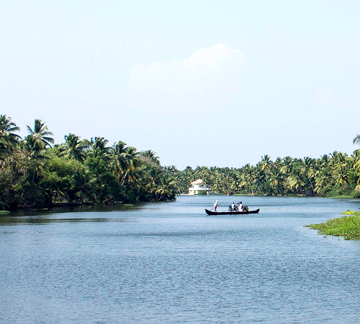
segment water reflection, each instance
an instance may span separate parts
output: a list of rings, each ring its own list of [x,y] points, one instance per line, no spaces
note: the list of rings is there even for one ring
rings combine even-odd
[[[32,224],[36,224],[41,225],[61,223],[71,223],[88,222],[92,223],[101,222],[103,223],[108,222],[130,222],[131,220],[123,218],[43,218],[40,216],[36,216],[32,217],[0,217],[0,226],[5,225],[11,225]]]
[[[32,209],[28,208],[20,209],[10,212],[8,215],[15,216],[23,216],[42,215],[46,215],[50,213],[58,213],[81,212],[103,212],[122,211],[137,210],[143,208],[146,204],[140,203],[135,205],[131,204],[125,204],[103,205],[90,205],[76,206],[60,207],[46,208]],[[0,218],[7,215],[3,215],[0,214]]]
[[[37,224],[41,225],[48,224],[61,223],[96,222],[127,222],[131,220],[119,217],[108,217],[110,212],[135,212],[144,207],[144,204],[139,204],[137,205],[112,205],[90,206],[84,206],[60,207],[36,209],[23,209],[0,215],[0,226],[5,225],[28,224]],[[66,213],[68,217],[62,217],[60,216]],[[99,217],[100,214],[104,217]],[[91,217],[95,215],[98,217]]]

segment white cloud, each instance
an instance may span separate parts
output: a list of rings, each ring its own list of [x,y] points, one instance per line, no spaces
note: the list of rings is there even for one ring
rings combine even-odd
[[[144,112],[155,115],[159,113],[170,116],[179,115],[197,112],[199,113],[225,102],[233,94],[241,91],[241,72],[246,64],[246,58],[243,52],[223,44],[218,44],[212,47],[195,51],[190,57],[183,60],[175,60],[168,62],[162,62],[152,63],[148,65],[142,64],[138,64],[131,70],[127,85],[127,106],[134,108],[139,108]]]

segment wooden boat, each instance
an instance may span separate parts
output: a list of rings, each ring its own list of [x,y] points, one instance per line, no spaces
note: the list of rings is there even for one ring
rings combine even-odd
[[[206,209],[205,210],[206,214],[209,215],[229,215],[246,214],[252,214],[259,213],[260,209],[258,209],[250,211],[240,211],[232,212],[228,211],[224,212],[217,212]]]

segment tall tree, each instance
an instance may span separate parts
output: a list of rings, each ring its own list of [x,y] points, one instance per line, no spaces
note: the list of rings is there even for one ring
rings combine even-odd
[[[126,146],[127,144],[121,141],[119,141],[113,145],[111,151],[110,163],[112,171],[113,171],[118,181],[122,181],[121,180],[127,170],[130,166],[131,161],[132,157],[129,153],[130,152],[130,148]]]
[[[21,138],[18,134],[14,133],[21,130],[20,129],[15,123],[11,122],[11,117],[7,117],[6,115],[0,115],[0,160],[2,160],[11,154]]]
[[[59,152],[60,150],[59,156],[64,156],[70,159],[74,159],[78,161],[83,162],[86,156],[86,150],[89,146],[89,142],[86,140],[80,140],[80,137],[74,134],[69,133],[71,134],[65,136],[65,142],[61,147],[60,145]]]
[[[150,150],[146,150],[146,151],[139,152],[139,157],[147,163],[151,163],[155,164],[159,166],[160,165],[160,161],[159,158],[154,151]]]
[[[112,148],[107,146],[108,140],[103,137],[93,137],[95,138],[91,138],[90,143],[91,151],[91,155],[94,157],[98,157],[107,159]]]
[[[29,133],[33,140],[33,148],[37,147],[39,149],[44,149],[47,147],[51,147],[54,142],[53,135],[53,133],[48,131],[48,127],[45,124],[45,122],[43,122],[39,119],[35,119],[33,128],[27,125],[27,126]]]

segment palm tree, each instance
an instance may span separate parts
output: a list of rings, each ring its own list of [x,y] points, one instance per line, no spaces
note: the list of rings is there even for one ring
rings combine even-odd
[[[86,199],[92,200],[94,197],[94,191],[95,185],[98,180],[99,179],[91,177],[90,172],[76,172],[73,179],[74,185],[73,191],[74,189],[76,199],[79,199],[81,203]]]
[[[303,160],[302,158],[299,162],[299,171],[307,180],[310,185],[311,189],[311,193],[313,196],[314,192],[315,183],[314,176],[314,170],[315,160],[311,158],[305,156]],[[307,184],[306,187],[308,187]]]
[[[161,180],[163,176],[164,172],[161,168],[157,167],[152,164],[147,164],[144,170],[144,174],[143,179],[145,184],[146,182],[145,188],[152,194],[154,199],[156,199],[156,192],[158,188],[161,183]]]
[[[16,143],[21,137],[17,134],[16,134],[13,132],[20,131],[20,128],[13,122],[11,122],[11,117],[7,117],[6,115],[0,115],[0,136],[9,136],[9,139]]]
[[[156,189],[155,194],[157,198],[158,201],[163,200],[175,200],[175,194],[177,191],[175,178],[169,177],[165,175],[162,179],[161,182],[160,186]]]
[[[354,168],[355,170],[360,172],[360,148],[354,151],[354,155],[356,159],[354,166]],[[360,136],[359,134],[354,138],[353,143],[354,144],[360,144]]]
[[[44,145],[35,137],[31,135],[27,135],[29,136],[26,136],[23,142],[21,142],[21,148],[25,151],[32,163],[34,172],[33,175],[33,181],[34,183],[37,179],[39,174],[44,163],[44,159],[45,159],[49,158],[43,153],[45,152]]]
[[[31,136],[33,139],[33,148],[37,147],[37,150],[41,150],[46,148],[47,146],[49,147],[53,147],[50,145],[54,143],[53,134],[53,133],[48,131],[48,127],[46,125],[45,127],[45,122],[43,122],[39,119],[35,119],[34,124],[34,128],[32,129],[31,127],[27,125],[28,130],[30,134],[28,137]]]
[[[266,154],[267,155],[265,155],[261,157],[261,161],[259,163],[260,168],[261,166],[261,170],[266,172],[271,166],[273,162],[272,163],[271,158],[270,156]]]
[[[144,160],[144,161],[148,163],[152,163],[158,165],[158,166],[160,165],[160,161],[158,155],[157,157],[155,152],[151,150],[146,150],[148,151],[143,151],[139,153],[139,157]]]
[[[111,147],[107,147],[108,140],[103,137],[94,137],[96,138],[91,138],[90,142],[91,148],[91,153],[93,157],[107,158],[109,153],[110,153]]]
[[[305,183],[302,180],[299,174],[295,174],[295,173],[288,178],[288,182],[290,189],[295,189],[295,192],[298,193],[304,193],[304,187]]]
[[[115,142],[111,149],[111,158],[110,165],[112,170],[115,174],[119,182],[122,176],[130,166],[130,161],[132,157],[129,154],[130,147],[126,147],[127,144],[121,141],[120,141],[116,143]]]
[[[70,133],[69,135],[65,135],[65,143],[61,146],[59,150],[60,150],[59,156],[65,156],[70,159],[74,159],[78,161],[82,162],[85,160],[86,154],[86,150],[89,146],[89,142],[87,140],[83,140],[81,141],[79,136]]]
[[[139,153],[137,152],[136,148],[132,147],[128,147],[127,150],[126,155],[127,163],[122,176],[119,180],[121,184],[122,185],[127,184],[129,187],[131,183],[136,184],[137,186],[138,182],[140,174],[140,167],[142,163],[142,162],[139,157]]]
[[[30,160],[32,160],[34,172],[33,175],[33,180],[35,183],[38,178],[39,173],[41,172],[41,168],[43,164],[43,159],[47,158],[44,153],[47,146],[50,147],[54,143],[54,139],[52,137],[53,133],[49,132],[47,127],[40,119],[35,119],[34,125],[33,129],[27,125],[28,130],[30,134],[27,136],[25,138],[21,145],[24,150],[28,152]]]
[[[11,117],[7,117],[6,115],[0,115],[0,158],[1,160],[5,158],[11,154],[21,138],[19,135],[14,133],[15,132],[20,130],[20,128],[16,126],[16,124],[12,122],[11,121]]]
[[[327,168],[325,167],[321,169],[321,170],[316,178],[315,192],[320,193],[320,194],[324,192],[323,191],[332,181],[330,170]]]
[[[284,174],[280,171],[280,167],[275,167],[277,168],[273,168],[270,174],[269,179],[270,185],[273,189],[277,189],[280,194],[283,195],[284,195],[284,189],[285,179]]]
[[[360,136],[358,133],[355,138],[353,140],[353,144],[360,144]]]

